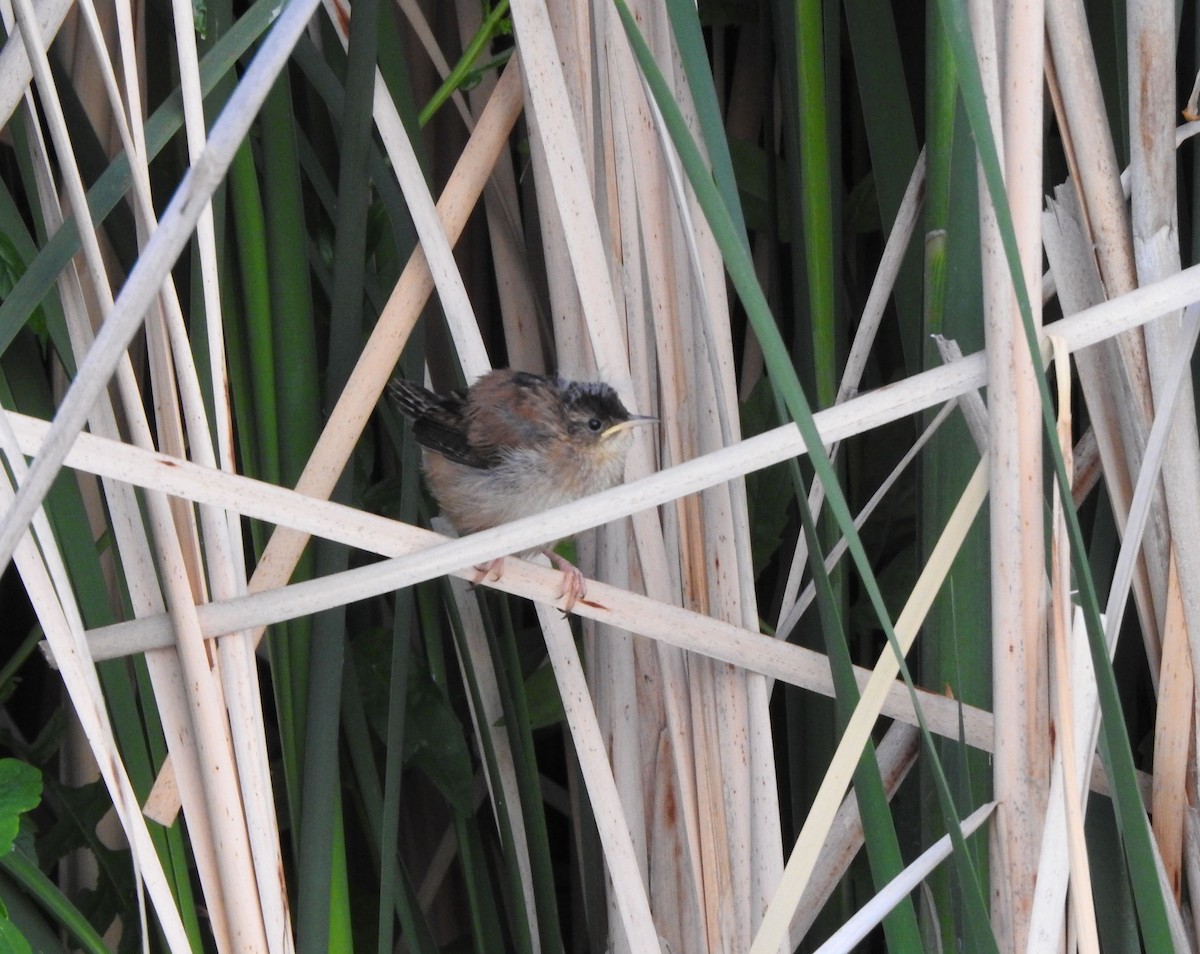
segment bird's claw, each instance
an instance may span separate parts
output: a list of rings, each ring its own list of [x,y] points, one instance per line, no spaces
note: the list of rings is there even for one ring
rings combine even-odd
[[[546,551],[547,555],[554,564],[564,575],[562,586],[557,597],[565,601],[562,607],[564,616],[570,613],[577,602],[585,597],[587,590],[585,577],[580,569],[563,557],[552,551]]]
[[[499,557],[484,564],[476,565],[475,569],[481,574],[475,581],[475,586],[490,581],[494,582],[500,580],[503,575],[505,557]]]
[[[563,573],[563,582],[556,598],[564,601],[561,608],[565,616],[571,612],[578,601],[586,596],[587,589],[585,576],[577,567],[565,558],[552,551],[546,550],[545,552],[557,569]],[[474,580],[474,585],[498,581],[503,575],[505,557],[501,557],[484,564],[475,565],[475,569],[480,575]]]

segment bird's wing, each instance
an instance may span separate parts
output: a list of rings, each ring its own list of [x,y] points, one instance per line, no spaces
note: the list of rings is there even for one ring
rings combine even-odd
[[[495,463],[487,455],[472,447],[468,438],[465,414],[465,397],[460,391],[443,397],[421,386],[402,379],[395,379],[389,384],[388,393],[402,413],[413,422],[413,431],[418,443],[458,463],[475,468],[486,469]]]
[[[414,434],[421,445],[439,453],[448,459],[476,469],[490,469],[500,460],[493,447],[475,447],[469,440],[460,415],[433,413],[418,419],[414,425]]]

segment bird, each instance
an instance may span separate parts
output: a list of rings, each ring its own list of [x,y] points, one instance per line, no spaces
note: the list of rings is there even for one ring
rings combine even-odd
[[[461,536],[483,530],[616,486],[623,481],[627,454],[633,442],[632,427],[656,423],[656,417],[630,414],[611,385],[603,382],[582,382],[511,369],[498,369],[484,374],[469,387],[443,395],[401,378],[391,380],[387,392],[400,411],[413,422],[413,434],[423,449],[422,471],[429,488],[445,516]],[[583,572],[551,549],[552,543],[541,549],[565,575],[560,597],[567,613],[587,594]],[[500,578],[504,557],[480,568],[484,578]]]

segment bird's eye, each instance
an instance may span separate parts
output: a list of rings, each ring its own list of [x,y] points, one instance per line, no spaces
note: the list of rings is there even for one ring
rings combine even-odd
[[[597,418],[592,418],[587,421],[587,426],[590,431],[594,433],[598,433],[602,429],[603,425],[602,421]]]

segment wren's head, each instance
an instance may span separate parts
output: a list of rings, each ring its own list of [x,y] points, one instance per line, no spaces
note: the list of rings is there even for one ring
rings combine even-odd
[[[611,386],[598,382],[571,382],[557,379],[558,399],[567,445],[579,470],[584,493],[618,484],[623,476],[625,458],[633,441],[632,426],[653,422],[653,418],[631,415]]]
[[[597,382],[569,382],[559,380],[560,394],[565,428],[569,439],[581,446],[597,445],[615,440],[622,446],[628,447],[631,437],[627,428],[641,418],[632,418],[613,388],[606,384]]]

